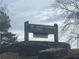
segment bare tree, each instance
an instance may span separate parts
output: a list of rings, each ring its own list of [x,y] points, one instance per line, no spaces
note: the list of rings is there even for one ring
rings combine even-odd
[[[64,10],[64,13],[66,13],[66,17],[64,18],[65,20],[61,27],[61,32],[60,30],[61,36],[62,38],[64,34],[65,36],[66,34],[66,38],[67,40],[65,41],[71,44],[73,44],[75,41],[77,44],[77,49],[79,46],[78,42],[79,44],[79,0],[56,0],[57,4],[57,5],[60,9]]]

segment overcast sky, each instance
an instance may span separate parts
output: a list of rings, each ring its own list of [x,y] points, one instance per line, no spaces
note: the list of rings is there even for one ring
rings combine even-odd
[[[48,9],[49,9],[49,8],[54,1],[55,0],[5,0],[6,2],[7,7],[8,11],[8,13],[11,19],[12,29],[14,29],[18,30],[23,29],[23,25],[24,21],[30,20],[31,21],[35,21],[32,19],[28,19],[29,17],[28,16],[33,16],[38,14],[38,15],[43,13],[41,12],[43,11],[48,12],[44,10]],[[38,21],[40,20],[38,19],[37,19]],[[42,15],[39,16],[41,17]],[[32,17],[30,17],[30,18],[31,18]]]
[[[60,25],[63,19],[64,15],[63,14],[64,12],[62,10],[53,8],[54,7],[51,7],[53,3],[54,5],[55,1],[56,0],[3,0],[4,3],[7,8],[6,9],[9,16],[11,20],[11,27],[10,31],[15,32],[13,33],[17,34],[18,38],[18,40],[22,41],[24,38],[24,23],[25,21],[29,21],[30,23],[39,24],[53,25],[54,23],[58,23],[56,24]],[[53,35],[49,35],[49,36],[48,40],[46,39],[44,39],[42,40],[52,41],[53,38],[54,40]],[[33,35],[31,32],[30,37],[30,39],[33,39]]]
[[[58,15],[62,14],[61,13],[60,14],[61,10],[57,11],[55,8],[51,7],[53,3],[54,5],[55,1],[53,0],[4,0],[4,3],[7,8],[6,7],[7,11],[7,12],[11,20],[11,27],[10,31],[11,31],[17,34],[19,37],[18,39],[21,40],[24,38],[24,23],[25,21],[29,21],[30,23],[39,24],[54,25],[52,24],[57,23],[58,19],[60,18],[55,16]],[[58,24],[59,23],[61,22],[58,22]]]

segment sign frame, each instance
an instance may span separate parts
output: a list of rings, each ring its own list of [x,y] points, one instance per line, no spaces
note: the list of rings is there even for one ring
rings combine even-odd
[[[45,25],[33,24],[29,24],[29,22],[27,20],[24,24],[24,33],[25,41],[29,41],[29,33],[33,33],[46,34],[46,35],[49,34],[54,34],[54,41],[57,42],[58,42],[58,25],[56,24],[54,24],[54,26]]]

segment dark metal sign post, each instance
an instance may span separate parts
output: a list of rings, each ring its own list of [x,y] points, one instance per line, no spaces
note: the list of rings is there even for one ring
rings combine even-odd
[[[25,33],[24,31],[25,35],[25,41],[29,41],[29,35],[28,34],[29,32],[34,34],[34,37],[47,38],[48,35],[50,34],[54,34],[54,38],[55,40],[53,41],[58,42],[58,25],[56,24],[53,25],[55,26],[42,25],[30,24],[27,22],[25,22],[25,28],[24,26],[25,30],[24,28]]]

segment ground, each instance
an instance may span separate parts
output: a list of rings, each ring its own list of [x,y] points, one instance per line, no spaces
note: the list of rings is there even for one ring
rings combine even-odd
[[[60,58],[61,59],[79,59],[79,49],[72,49],[68,52],[70,53],[64,57]]]

